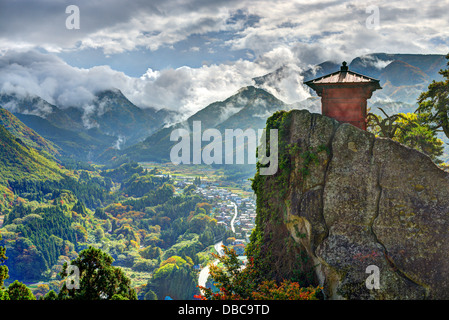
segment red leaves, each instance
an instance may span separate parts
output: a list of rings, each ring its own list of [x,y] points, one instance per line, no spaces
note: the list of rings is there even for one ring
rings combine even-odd
[[[255,300],[317,300],[316,295],[323,288],[319,287],[313,288],[314,287],[303,288],[296,282],[292,282],[288,280],[284,280],[279,286],[273,281],[264,281],[260,286],[258,292],[253,292],[253,296]]]
[[[324,288],[319,287],[311,287],[303,288],[296,282],[292,282],[289,280],[285,280],[278,284],[273,280],[260,282],[260,271],[255,266],[255,262],[253,257],[249,257],[246,267],[243,270],[241,264],[237,257],[235,251],[223,246],[224,252],[224,256],[216,256],[224,266],[224,268],[212,265],[210,268],[210,274],[219,290],[215,293],[209,288],[199,287],[204,294],[197,297],[203,300],[316,300],[318,292]]]

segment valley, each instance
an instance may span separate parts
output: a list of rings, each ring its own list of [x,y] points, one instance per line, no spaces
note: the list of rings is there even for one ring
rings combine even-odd
[[[253,188],[259,167],[255,163],[239,164],[224,161],[219,164],[174,164],[169,152],[177,142],[170,139],[173,130],[184,129],[189,139],[193,135],[197,120],[201,125],[200,133],[211,128],[222,134],[229,129],[256,132],[267,127],[267,119],[274,119],[293,110],[307,110],[320,113],[320,99],[312,94],[305,100],[287,103],[276,96],[275,84],[282,82],[284,76],[292,73],[285,67],[253,79],[253,85],[245,86],[226,99],[209,104],[193,114],[181,114],[165,109],[141,108],[135,105],[119,90],[114,88],[96,92],[89,109],[74,105],[69,107],[50,103],[40,97],[0,93],[0,246],[6,249],[9,278],[5,280],[6,287],[17,280],[27,285],[37,298],[44,298],[65,289],[64,269],[85,250],[98,249],[113,259],[112,266],[122,270],[139,300],[190,300],[200,294],[198,286],[214,286],[208,276],[210,264],[223,266],[212,254],[222,255],[221,244],[233,249],[237,259],[245,264],[248,246],[254,254],[255,246],[260,245],[257,211],[265,210],[256,206],[257,200]],[[439,55],[405,55],[373,54],[354,59],[348,66],[356,71],[379,77],[384,88],[369,104],[372,114],[414,113],[419,93],[427,86],[444,59]],[[328,61],[297,75],[303,79],[333,70],[336,64]],[[207,148],[204,139],[193,140],[196,150],[189,149],[188,157]],[[309,164],[315,160],[312,152],[297,155]],[[439,163],[444,169],[447,152],[438,151]],[[280,176],[284,174],[289,163],[284,158],[280,164]],[[372,131],[378,136],[384,127],[374,125]],[[305,177],[309,168],[302,168]],[[250,236],[258,228],[257,236]],[[436,140],[439,147],[444,143]],[[413,140],[414,136],[403,139]]]
[[[149,298],[154,292],[159,300],[169,296],[174,299],[193,299],[193,295],[199,293],[197,287],[199,274],[213,258],[210,253],[216,251],[217,242],[233,247],[242,255],[255,220],[255,200],[246,183],[220,181],[224,170],[213,170],[205,166],[179,166],[143,163],[123,165],[115,169],[73,170],[74,174],[89,192],[74,188],[70,190],[56,190],[55,186],[47,186],[44,197],[37,197],[44,189],[38,185],[24,187],[14,189],[15,193],[9,204],[4,204],[0,218],[4,222],[0,229],[3,244],[7,250],[10,275],[7,284],[17,279],[28,285],[39,296],[43,296],[50,290],[58,291],[64,282],[58,274],[63,264],[76,256],[78,252],[90,246],[98,248],[114,257],[113,265],[122,268],[141,299]],[[177,274],[164,274],[164,267],[173,263],[183,266],[183,285],[167,288],[164,284]],[[101,193],[94,198],[103,200],[101,208],[95,201],[86,206],[85,196],[92,193],[92,189]],[[57,216],[67,225],[63,228],[60,222],[56,228],[45,223],[52,214]],[[31,250],[32,243],[23,246],[31,240],[36,246]],[[27,269],[29,264],[36,266],[31,270]],[[238,206],[240,214],[235,215]]]

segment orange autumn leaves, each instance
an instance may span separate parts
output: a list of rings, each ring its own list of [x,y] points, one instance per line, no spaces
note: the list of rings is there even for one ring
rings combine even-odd
[[[295,282],[285,279],[280,284],[273,280],[263,280],[257,269],[254,266],[254,261],[251,256],[245,266],[238,258],[234,250],[224,246],[224,256],[216,256],[224,267],[213,265],[210,266],[210,273],[215,285],[219,290],[214,292],[211,288],[200,287],[204,295],[196,295],[195,298],[202,300],[318,300],[318,295],[323,288],[310,286],[306,288],[300,286],[299,282]]]

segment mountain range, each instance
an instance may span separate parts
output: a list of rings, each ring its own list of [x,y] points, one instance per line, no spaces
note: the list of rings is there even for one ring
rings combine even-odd
[[[372,102],[381,101],[398,101],[414,105],[420,93],[424,91],[432,80],[441,80],[442,76],[438,72],[446,67],[447,60],[445,59],[445,55],[431,55],[375,53],[353,59],[348,66],[350,70],[380,80],[380,84],[383,89],[375,91],[370,101]],[[317,72],[316,76],[320,76],[334,71],[339,69],[340,64],[334,64],[327,62]],[[304,80],[307,81],[314,75],[308,70],[304,75]]]
[[[174,113],[166,110],[146,109],[139,108],[132,103],[117,89],[113,89],[105,91],[98,92],[90,107],[83,109],[75,107],[63,108],[58,107],[37,96],[21,96],[14,94],[0,94],[0,105],[11,112],[22,122],[43,137],[60,147],[61,154],[66,157],[71,157],[81,160],[94,160],[103,152],[110,148],[120,149],[125,146],[129,146],[142,140],[159,128],[165,123],[170,121]]]
[[[116,155],[139,161],[170,161],[170,148],[178,142],[170,141],[170,135],[173,130],[183,128],[191,132],[193,129],[193,121],[200,121],[202,129],[214,128],[219,130],[224,137],[225,129],[263,129],[269,115],[278,110],[290,110],[294,106],[286,104],[269,93],[253,86],[241,88],[236,94],[223,101],[215,102],[191,116],[186,120],[171,126],[166,127],[158,131],[143,141],[129,148],[117,153]]]
[[[244,87],[227,99],[210,104],[183,121],[171,125],[180,116],[176,112],[149,108],[139,108],[126,98],[120,90],[113,88],[109,90],[98,92],[88,108],[70,107],[62,108],[36,96],[22,96],[15,94],[0,94],[1,124],[13,135],[20,139],[26,145],[56,157],[68,157],[80,160],[104,163],[130,161],[168,161],[171,147],[177,142],[170,141],[170,134],[174,129],[181,128],[192,130],[193,121],[200,121],[203,129],[214,128],[223,133],[225,129],[261,129],[265,127],[266,119],[277,110],[307,109],[313,112],[320,112],[320,99],[312,91],[309,98],[289,104],[274,96],[280,89],[275,86],[296,71],[304,81],[339,70],[341,62],[326,61],[305,71],[299,71],[289,66],[284,66],[270,73],[253,79],[253,86]],[[444,55],[427,55],[375,53],[353,59],[348,65],[350,70],[378,79],[383,89],[377,90],[369,101],[369,106],[374,113],[380,106],[389,113],[410,112],[416,110],[416,100],[421,92],[425,91],[431,81],[441,79],[438,71],[445,68],[447,61]],[[15,118],[20,121],[21,125],[11,120]]]

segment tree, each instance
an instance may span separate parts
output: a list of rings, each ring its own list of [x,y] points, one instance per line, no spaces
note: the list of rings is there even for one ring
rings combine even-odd
[[[142,257],[146,259],[156,259],[162,256],[162,251],[159,247],[150,245],[141,250],[139,252]]]
[[[73,207],[72,210],[73,211],[77,213],[83,215],[81,216],[85,216],[87,215],[87,211],[84,204],[80,201],[78,200]]]
[[[6,290],[3,290],[4,283],[4,279],[5,280],[9,278],[9,272],[8,267],[4,264],[7,259],[8,259],[5,254],[6,253],[6,249],[2,246],[0,246],[0,300],[9,300],[9,296]],[[0,242],[2,238],[0,234]]]
[[[0,290],[1,290],[4,284],[4,280],[8,279],[9,277],[9,271],[7,266],[5,265],[4,264],[7,259],[8,259],[5,254],[6,253],[6,249],[2,246],[0,246]],[[0,236],[0,242],[2,239],[1,234]]]
[[[55,292],[54,290],[50,290],[43,298],[43,300],[58,300],[58,296]]]
[[[278,286],[275,281],[266,281],[262,282],[257,291],[252,293],[252,297],[256,300],[318,300],[318,294],[322,288],[304,288],[300,287],[299,283],[287,280],[283,280]]]
[[[187,186],[183,189],[183,193],[186,195],[190,195],[197,189],[195,185],[196,184],[191,184]]]
[[[102,228],[101,227],[97,227],[94,232],[95,237],[97,241],[101,241],[101,240],[104,236],[104,232]]]
[[[10,300],[7,290],[4,290],[0,288],[0,301],[5,300]]]
[[[49,285],[47,284],[38,284],[37,288],[34,290],[34,294],[36,298],[41,300],[50,290]]]
[[[436,131],[431,129],[431,128],[428,124],[430,115],[427,113],[409,113],[403,114],[401,118],[397,120],[401,129],[395,138],[395,140],[428,155],[435,163],[439,163],[443,162],[437,157],[443,156],[444,151],[443,141],[437,137]]]
[[[30,289],[26,287],[23,283],[17,281],[17,280],[12,283],[6,290],[4,287],[4,280],[9,279],[9,271],[8,267],[4,263],[8,258],[6,255],[6,249],[2,246],[0,246],[0,300],[36,300],[35,296],[32,293]],[[1,235],[0,240],[1,242]]]
[[[123,296],[120,294],[114,294],[110,300],[129,300],[128,298]]]
[[[98,218],[99,219],[100,219],[104,220],[108,218],[108,217],[105,212],[105,209],[103,208],[96,208],[95,211],[94,216]]]
[[[368,127],[370,131],[379,136],[392,139],[421,152],[427,155],[436,163],[440,163],[443,162],[437,158],[443,155],[443,141],[437,137],[437,132],[429,123],[430,114],[425,112],[417,113],[401,113],[390,116],[385,113],[381,108],[379,108],[384,114],[386,118],[370,113],[368,116]]]
[[[188,257],[182,258],[178,256],[172,256],[161,263],[158,269],[153,274],[147,285],[147,291],[153,291],[157,296],[158,300],[162,300],[167,296],[177,300],[187,300],[192,298],[197,291],[196,285],[197,279],[197,275],[193,269],[193,261]]]
[[[385,119],[370,112],[367,117],[368,119],[368,126],[375,129],[374,130],[381,136],[392,139],[396,136],[397,132],[400,127],[397,121],[403,115],[397,114],[390,116],[381,108],[378,109],[385,115]]]
[[[299,283],[284,279],[279,285],[273,280],[258,281],[260,278],[259,270],[255,268],[253,258],[251,258],[248,264],[244,266],[233,249],[223,246],[224,252],[222,256],[214,255],[225,267],[220,267],[217,265],[210,265],[210,274],[219,290],[218,292],[214,292],[211,288],[199,287],[203,291],[203,295],[195,297],[205,300],[302,300],[317,300],[322,288],[310,286],[306,288],[300,286]]]
[[[79,257],[71,261],[70,265],[78,268],[79,272],[79,289],[74,288],[68,289],[65,282],[58,296],[59,299],[90,300],[107,300],[111,299],[116,295],[120,295],[123,299],[136,300],[137,298],[135,290],[130,287],[131,280],[125,276],[121,268],[112,266],[113,258],[102,250],[91,247],[80,252]],[[69,272],[67,263],[65,263],[60,274],[63,279],[69,276]],[[120,297],[116,296],[115,299]]]
[[[433,79],[432,83],[428,86],[428,90],[420,95],[418,99],[419,106],[417,110],[418,113],[426,112],[430,113],[429,124],[432,130],[442,129],[445,135],[449,138],[449,68],[438,72],[443,76],[443,80],[438,82]],[[449,60],[449,53],[445,58]],[[446,64],[449,66],[449,62]]]
[[[11,284],[9,285],[8,289],[8,293],[10,300],[36,300],[36,298],[28,287],[22,283],[16,280]]]
[[[201,178],[199,177],[195,177],[194,180],[193,184],[197,186],[200,186],[202,182],[201,183]]]
[[[148,291],[144,296],[144,300],[157,300],[157,296],[152,290],[148,290]]]

